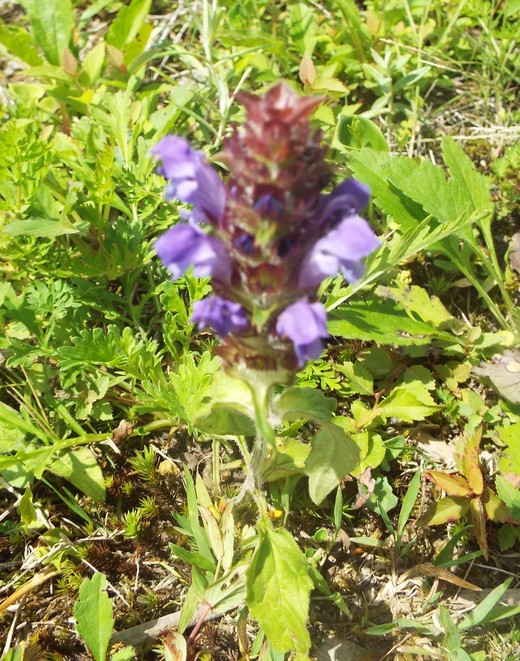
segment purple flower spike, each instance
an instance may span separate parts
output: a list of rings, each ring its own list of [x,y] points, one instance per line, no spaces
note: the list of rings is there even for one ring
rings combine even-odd
[[[357,216],[353,216],[345,219],[334,229],[327,234],[314,245],[307,257],[303,262],[300,274],[299,286],[303,289],[316,287],[326,277],[342,272],[346,280],[350,283],[355,283],[363,276],[364,266],[361,260],[377,249],[380,243],[368,224],[365,220]]]
[[[229,301],[219,296],[201,300],[194,303],[191,322],[198,324],[199,328],[203,328],[208,326],[224,337],[230,333],[240,333],[248,330],[249,324],[245,311],[240,304]]]
[[[300,300],[288,307],[279,315],[276,326],[276,331],[278,335],[287,337],[292,341],[300,368],[308,360],[318,358],[323,350],[323,343],[322,339],[328,337],[326,326],[326,312],[324,306],[319,303],[310,303],[305,300]]]
[[[154,247],[163,264],[167,267],[175,280],[185,273],[188,268],[193,265],[193,274],[198,277],[212,277],[225,282],[229,282],[231,275],[231,262],[224,244],[218,239],[208,235],[197,227],[189,224],[178,224],[167,231],[154,243]]]
[[[159,157],[162,163],[156,171],[170,181],[165,194],[168,199],[177,198],[182,201],[193,205],[195,209],[194,217],[199,220],[204,219],[218,222],[223,216],[226,200],[226,187],[215,171],[206,161],[202,154],[192,149],[186,139],[173,135],[164,137],[150,152]]]

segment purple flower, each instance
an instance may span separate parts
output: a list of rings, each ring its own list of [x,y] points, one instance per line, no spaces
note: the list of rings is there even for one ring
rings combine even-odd
[[[326,326],[326,312],[324,306],[317,302],[312,304],[305,300],[301,300],[289,306],[279,315],[276,326],[276,331],[278,335],[287,337],[292,341],[300,368],[307,360],[318,358],[323,350],[323,344],[322,339],[328,337]]]
[[[326,221],[338,216],[340,220],[348,216],[352,216],[367,206],[370,196],[370,189],[364,184],[353,179],[346,179],[333,190],[331,194],[322,196],[320,203],[320,208],[318,214],[318,221],[317,223],[320,227]]]
[[[365,220],[357,216],[352,216],[344,219],[338,226],[316,242],[303,262],[300,273],[299,285],[301,289],[313,288],[328,276],[342,272],[346,280],[350,283],[355,283],[363,276],[364,266],[361,260],[372,252],[381,244]]]
[[[219,280],[229,282],[231,275],[231,262],[225,246],[219,239],[208,235],[196,226],[181,223],[168,230],[154,243],[154,247],[163,264],[167,267],[174,279],[179,278],[189,267],[193,265],[193,274],[198,277],[207,277],[211,276]]]
[[[192,149],[185,139],[175,135],[168,135],[159,142],[150,152],[161,159],[162,163],[156,171],[170,181],[165,194],[168,199],[177,198],[182,201],[193,205],[195,212],[194,217],[198,220],[211,220],[218,222],[223,216],[226,200],[226,187],[216,172],[206,161],[203,154]]]
[[[200,328],[208,326],[224,337],[230,333],[240,333],[248,330],[249,324],[245,311],[240,304],[229,301],[219,296],[214,297],[201,300],[194,303],[191,319],[191,323],[197,323]]]

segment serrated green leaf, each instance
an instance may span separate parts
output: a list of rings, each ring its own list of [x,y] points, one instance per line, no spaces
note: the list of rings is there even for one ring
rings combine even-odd
[[[402,193],[400,189],[392,186],[388,178],[396,160],[386,152],[365,148],[359,151],[352,151],[349,155],[349,165],[355,177],[370,187],[372,197],[379,208],[398,222],[403,230],[412,229],[427,216],[422,207]]]
[[[397,418],[406,422],[411,422],[424,420],[428,416],[438,411],[441,407],[435,404],[433,399],[424,385],[417,381],[403,385],[394,389],[388,397],[376,407],[377,414],[386,418],[393,417]]]
[[[390,298],[401,305],[410,316],[415,316],[439,329],[454,318],[442,303],[438,297],[429,295],[423,288],[415,285],[407,286],[401,282],[393,286],[381,286],[377,288],[377,294],[383,298]]]
[[[306,388],[292,387],[285,390],[281,396],[275,401],[273,406],[275,414],[279,415],[284,421],[299,419],[313,419],[319,421],[327,421],[331,419],[332,415],[336,408],[337,404],[336,400],[330,397],[326,397],[321,391],[313,388]]]
[[[348,381],[346,385],[349,391],[362,395],[373,395],[373,375],[359,362],[346,362],[342,364],[335,364],[334,367],[336,371],[338,371],[347,377]]]
[[[309,478],[309,494],[314,503],[320,504],[323,500],[349,473],[355,469],[360,459],[360,451],[355,442],[347,436],[343,430],[334,424],[326,423],[320,429],[313,439],[310,453],[305,463],[305,473]]]
[[[460,145],[451,137],[445,136],[441,142],[443,157],[451,175],[457,187],[463,190],[466,198],[471,204],[472,210],[479,211],[492,211],[493,205],[490,192],[490,185],[487,178],[478,172],[470,158],[464,152]]]
[[[60,66],[64,49],[70,45],[74,22],[74,15],[71,0],[28,0],[18,0],[28,14],[34,39],[43,52],[48,62],[55,66]]]
[[[105,661],[113,626],[112,603],[107,593],[107,578],[99,572],[93,575],[92,579],[84,578],[79,590],[79,597],[74,606],[74,614],[76,621],[76,629],[78,634],[88,646],[96,661]]]
[[[384,301],[373,299],[365,301],[354,301],[329,313],[328,330],[332,335],[349,339],[356,339],[376,342],[380,344],[393,344],[404,346],[429,344],[432,338],[444,336],[443,332],[436,329],[430,324],[412,318],[397,304],[390,300]]]
[[[253,556],[247,575],[247,591],[246,602],[252,615],[263,629],[269,641],[274,647],[282,652],[292,651],[303,654],[307,653],[310,647],[310,637],[306,627],[309,607],[310,594],[313,584],[307,572],[307,562],[290,533],[282,529],[274,530],[268,529],[260,532],[260,542]]]
[[[101,469],[94,454],[89,448],[82,447],[63,454],[60,458],[56,460],[49,466],[48,470],[66,479],[79,489],[86,495],[98,502],[104,502],[106,494],[104,479]]]

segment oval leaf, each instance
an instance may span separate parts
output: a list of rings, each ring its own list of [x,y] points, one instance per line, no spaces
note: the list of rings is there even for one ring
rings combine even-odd
[[[246,602],[252,615],[259,623],[271,644],[281,652],[293,651],[306,654],[310,647],[310,638],[306,627],[309,605],[309,597],[313,584],[307,572],[307,562],[290,533],[282,529],[276,530],[268,529],[260,533],[260,542],[254,554],[247,576],[247,593]]]
[[[309,494],[314,503],[319,504],[332,490],[336,488],[345,477],[355,469],[361,458],[359,449],[355,442],[346,436],[342,429],[332,423],[326,423],[320,429],[312,441],[312,448],[305,463],[305,473],[309,478]]]

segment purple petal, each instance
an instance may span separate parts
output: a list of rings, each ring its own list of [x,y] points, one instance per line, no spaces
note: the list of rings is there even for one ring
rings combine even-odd
[[[225,209],[226,199],[226,187],[216,172],[206,161],[202,154],[192,149],[186,139],[173,135],[169,135],[162,139],[152,150],[152,154],[157,155],[162,162],[157,171],[168,179],[168,184],[165,195],[168,199],[177,198],[182,201],[193,205],[198,213],[203,215],[205,219],[218,222],[222,217]]]
[[[331,194],[322,197],[320,204],[320,210],[318,214],[318,224],[320,226],[333,216],[338,216],[342,217],[354,215],[366,207],[369,201],[370,193],[370,189],[365,185],[353,179],[346,179],[333,190]]]
[[[311,249],[303,262],[300,273],[299,285],[301,289],[310,289],[317,286],[326,277],[342,272],[346,280],[351,283],[355,283],[363,276],[364,270],[362,259],[379,247],[380,241],[375,235],[366,221],[358,216],[352,216],[344,219],[337,228],[332,230],[316,243]]]
[[[287,337],[291,340],[300,366],[310,359],[318,358],[323,349],[322,338],[328,337],[326,325],[326,312],[324,306],[319,303],[309,303],[305,300],[300,300],[288,307],[279,315],[276,326],[276,331],[278,335]]]
[[[196,277],[211,277],[228,282],[231,275],[231,262],[225,246],[220,240],[205,233],[199,228],[189,224],[178,224],[167,231],[154,243],[154,247],[163,264],[167,267],[175,280],[179,277],[191,266]]]
[[[229,301],[219,296],[218,296],[194,302],[193,313],[191,317],[191,322],[198,324],[199,328],[203,328],[208,326],[224,337],[230,333],[238,333],[246,331],[249,327],[249,323],[244,309],[237,303]]]

